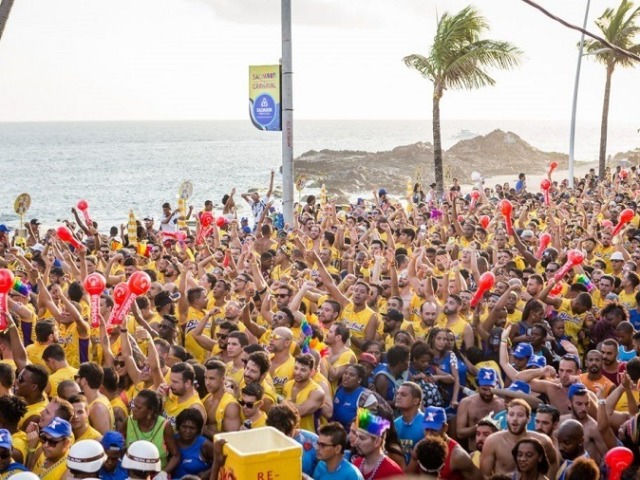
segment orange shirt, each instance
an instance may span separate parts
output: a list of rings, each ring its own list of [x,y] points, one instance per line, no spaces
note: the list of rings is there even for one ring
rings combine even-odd
[[[589,380],[588,373],[584,373],[579,376],[580,378],[580,382],[584,384],[588,389],[597,395],[597,390],[604,390],[606,397],[616,387],[609,379],[602,375],[600,379],[593,381]]]

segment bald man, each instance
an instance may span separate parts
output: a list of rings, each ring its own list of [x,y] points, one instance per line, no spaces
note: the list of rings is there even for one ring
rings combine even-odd
[[[293,333],[288,327],[276,327],[272,333],[269,342],[268,349],[271,354],[271,361],[270,374],[272,378],[274,386],[278,395],[282,395],[284,384],[293,378],[295,361],[294,357],[291,354],[291,345],[293,341]]]
[[[557,433],[558,447],[562,458],[562,462],[558,471],[557,480],[565,480],[566,473],[569,468],[578,457],[589,457],[584,448],[584,430],[582,424],[578,421],[574,419],[566,419],[560,426]]]

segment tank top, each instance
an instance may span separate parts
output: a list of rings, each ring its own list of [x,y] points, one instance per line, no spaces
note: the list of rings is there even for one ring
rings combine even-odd
[[[363,310],[359,312],[354,312],[354,303],[349,303],[344,310],[341,321],[349,328],[352,337],[363,341],[365,337],[365,330],[371,317],[375,313],[371,308],[367,307]],[[351,346],[354,353],[358,354],[361,352],[355,346]]]
[[[197,393],[194,391],[193,395],[182,403],[180,403],[178,397],[170,393],[165,403],[163,415],[170,423],[175,431],[176,425],[176,417],[184,410],[192,407],[198,404],[204,408],[202,402]],[[206,417],[204,419],[206,423]]]
[[[38,475],[41,480],[58,480],[62,478],[67,469],[66,460],[67,455],[66,454],[60,459],[55,463],[49,467],[45,467],[44,465],[46,458],[42,452],[34,467],[33,472]]]
[[[204,459],[201,452],[203,446],[206,440],[205,436],[200,436],[189,446],[184,448],[179,447],[181,458],[180,462],[172,474],[172,478],[181,478],[187,475],[197,475],[209,468],[209,464]],[[179,436],[176,433],[176,442]]]
[[[293,397],[293,388],[295,384],[295,380],[291,380],[285,384],[283,391],[284,397],[289,400],[298,405],[301,405],[307,401],[313,391],[317,390],[324,391],[317,383],[312,380],[301,390],[296,395],[295,400]],[[315,432],[317,428],[316,411],[310,414],[300,418],[300,428],[308,431]]]
[[[462,480],[464,478],[460,472],[454,471],[451,468],[451,462],[452,454],[455,448],[459,444],[454,440],[449,438],[448,443],[448,452],[445,460],[444,465],[439,474],[441,479],[446,480]]]
[[[110,423],[110,428],[112,431],[115,427],[115,418],[114,414],[113,409],[109,400],[105,395],[99,395],[95,400],[88,404],[88,409],[91,413],[92,406],[97,403],[104,405],[107,409],[109,413]]]
[[[138,425],[137,421],[130,417],[128,418],[127,427],[126,442],[127,448],[134,442],[138,440],[145,440],[150,442],[156,446],[160,454],[161,468],[164,469],[168,461],[167,454],[167,449],[164,440],[164,427],[167,420],[159,415],[155,424],[150,432],[141,432]]]
[[[218,432],[223,432],[223,424],[225,413],[227,406],[233,403],[237,403],[237,402],[233,395],[227,392],[225,392],[221,398],[217,407],[215,411],[215,420],[216,428]]]
[[[274,369],[272,377],[273,384],[277,394],[282,396],[283,392],[283,388],[286,383],[293,378],[294,367],[295,363],[295,358],[290,355],[288,359],[283,363]]]
[[[49,402],[45,397],[42,401],[29,405],[27,405],[27,410],[23,417],[20,420],[18,427],[21,429],[25,428],[24,422],[28,419],[34,415],[39,415],[47,406]]]
[[[195,359],[197,359],[199,363],[203,364],[208,352],[198,344],[194,337],[193,333],[199,322],[205,317],[205,312],[200,311],[189,306],[187,316],[187,320],[184,325],[185,349],[193,355]],[[202,333],[202,334],[211,337],[211,321],[208,321]]]

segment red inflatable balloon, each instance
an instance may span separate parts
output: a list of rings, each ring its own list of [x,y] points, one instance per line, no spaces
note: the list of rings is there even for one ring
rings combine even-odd
[[[203,212],[201,216],[200,217],[200,223],[203,227],[207,227],[211,225],[212,224],[214,220],[214,215],[209,212]]]
[[[622,229],[626,225],[634,218],[634,211],[631,209],[624,209],[620,214],[618,223],[614,229],[612,233],[613,236],[617,235]]]
[[[491,289],[495,283],[495,275],[491,272],[484,272],[480,277],[478,284],[478,288],[475,294],[470,303],[471,307],[475,307],[486,291]]]
[[[620,480],[623,471],[631,465],[634,457],[632,452],[628,448],[622,447],[614,447],[605,454],[604,461],[609,468],[609,473],[608,480]]]
[[[221,216],[216,219],[216,225],[220,228],[225,227],[223,226],[227,225],[228,221],[225,217]]]
[[[555,273],[554,278],[556,281],[560,281],[567,273],[573,267],[583,263],[584,259],[584,254],[578,250],[572,249],[567,252],[567,262]]]
[[[547,205],[551,204],[550,203],[549,191],[551,187],[551,181],[547,178],[545,178],[541,180],[540,187],[543,193],[544,193],[545,203]]]
[[[7,315],[8,317],[8,292],[13,288],[14,282],[14,273],[8,269],[0,269],[0,331],[6,330],[8,326]]]
[[[85,248],[73,235],[69,229],[65,226],[61,226],[56,229],[57,236],[63,241],[71,245],[78,250],[82,250]]]
[[[553,171],[558,167],[558,163],[554,161],[555,162],[551,162],[549,166],[548,175],[550,177]]]
[[[150,288],[151,280],[148,274],[142,271],[135,271],[130,277],[128,283],[130,291],[137,296],[145,294]]]
[[[490,220],[489,216],[485,215],[484,215],[480,217],[479,222],[484,229],[488,229],[487,228],[490,222]]]
[[[129,287],[127,283],[121,282],[114,287],[113,294],[114,306],[109,317],[108,322],[109,325],[113,325],[118,314],[130,292],[129,291]]]
[[[536,253],[536,258],[540,259],[541,258],[544,251],[547,247],[551,241],[552,239],[551,235],[548,233],[544,233],[540,235],[539,240],[539,245],[538,249]]]
[[[556,296],[560,295],[562,293],[563,287],[562,283],[557,283],[551,288],[550,293],[551,295]]]
[[[77,202],[77,208],[82,212],[84,217],[87,224],[87,226],[92,227],[93,223],[89,215],[88,208],[88,204],[86,200],[82,199]]]
[[[477,190],[473,190],[470,194],[471,200],[469,208],[470,211],[474,210],[477,201],[480,197],[480,194]]]
[[[509,200],[504,199],[500,201],[499,207],[501,212],[505,219],[507,230],[509,235],[513,235],[514,233],[511,216],[512,214],[513,206]]]
[[[106,280],[100,273],[94,272],[86,277],[83,284],[85,289],[90,296],[91,304],[91,328],[99,328],[100,297],[106,286]]]

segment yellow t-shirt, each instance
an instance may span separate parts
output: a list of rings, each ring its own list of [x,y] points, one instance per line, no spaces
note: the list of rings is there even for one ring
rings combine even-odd
[[[62,381],[67,380],[73,380],[79,369],[69,366],[58,369],[55,373],[52,373],[49,377],[49,385],[50,387],[49,396],[57,396],[57,390],[58,386]]]
[[[564,321],[565,329],[565,334],[574,340],[578,340],[578,335],[584,324],[584,314],[577,315],[572,312],[571,305],[571,300],[567,299],[562,299],[561,306],[557,310],[558,318],[560,318]]]
[[[350,331],[351,337],[363,341],[365,337],[365,331],[370,319],[375,313],[371,308],[365,307],[361,312],[354,312],[354,303],[349,303],[344,310],[342,316],[341,320]],[[357,354],[361,353],[358,348],[352,345],[352,349]]]
[[[200,405],[204,411],[204,407],[203,404],[196,391],[194,391],[193,395],[188,399],[180,403],[178,397],[172,394],[169,394],[164,407],[163,415],[170,423],[175,431],[176,427],[176,418],[182,411],[192,407],[195,405]]]
[[[301,405],[308,400],[312,392],[318,390],[324,393],[321,387],[317,383],[312,380],[300,391],[297,394],[295,398],[293,398],[293,388],[295,384],[295,380],[290,380],[284,385],[283,396],[297,405]],[[313,413],[300,418],[300,428],[312,432],[316,432],[316,424],[315,413]]]
[[[103,438],[99,431],[95,430],[93,427],[89,426],[85,432],[79,437],[76,440],[76,442],[82,440],[94,440],[99,441]]]
[[[295,359],[291,354],[286,361],[275,369],[272,374],[273,384],[276,391],[278,395],[282,395],[284,385],[293,378]]]
[[[185,349],[192,354],[199,363],[203,363],[206,357],[208,352],[198,344],[194,337],[193,332],[199,323],[205,316],[205,312],[196,309],[192,307],[189,307],[187,315],[187,320],[184,326],[185,338]],[[202,333],[206,336],[211,336],[211,320],[209,320]]]
[[[46,458],[42,452],[34,467],[33,472],[42,480],[58,480],[62,479],[67,469],[66,461],[67,453],[59,460],[48,468],[44,466]]]
[[[27,356],[30,363],[40,365],[46,368],[49,373],[50,371],[42,358],[43,351],[45,350],[48,345],[46,344],[41,344],[37,341],[26,347]]]
[[[27,410],[23,417],[20,420],[18,427],[23,430],[27,425],[24,424],[26,420],[35,415],[39,415],[45,409],[49,402],[47,398],[45,398],[41,401],[27,406]]]

